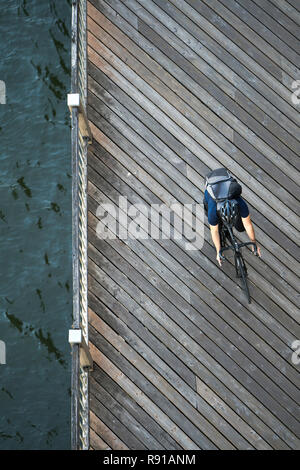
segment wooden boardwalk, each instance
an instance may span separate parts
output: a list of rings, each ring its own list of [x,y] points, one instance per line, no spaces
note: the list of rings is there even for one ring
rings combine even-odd
[[[89,324],[90,346],[95,364],[90,383],[91,405],[90,437],[92,449],[300,449],[299,367],[292,362],[292,343],[300,338],[299,315],[300,288],[299,281],[299,203],[300,199],[299,174],[300,106],[292,103],[292,82],[300,78],[300,2],[293,0],[89,0],[88,5],[88,116],[94,140],[88,156]],[[205,242],[202,250],[186,250],[184,239],[100,239],[96,234],[98,206],[103,203],[118,204],[120,195],[126,197],[129,205],[139,203],[148,209],[151,204],[189,204],[202,202],[205,173],[221,166],[229,168],[242,184],[244,197],[249,205],[263,257],[261,261],[246,251],[252,304],[248,305],[229,262],[218,268],[207,223],[205,227]]]

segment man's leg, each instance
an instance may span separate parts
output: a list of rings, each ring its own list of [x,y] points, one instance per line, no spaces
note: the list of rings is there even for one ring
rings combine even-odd
[[[241,232],[245,231],[245,228],[243,224],[242,219],[240,215],[240,213],[237,218],[235,223],[235,227],[237,231]]]

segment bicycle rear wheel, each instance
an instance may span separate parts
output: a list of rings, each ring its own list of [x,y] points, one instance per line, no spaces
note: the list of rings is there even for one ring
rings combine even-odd
[[[251,303],[251,301],[249,289],[247,279],[247,270],[243,257],[239,254],[240,255],[235,255],[235,265],[238,277],[240,277],[242,280],[243,287],[249,304]]]

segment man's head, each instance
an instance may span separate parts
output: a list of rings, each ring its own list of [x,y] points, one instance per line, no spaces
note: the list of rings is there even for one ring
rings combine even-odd
[[[230,226],[234,224],[238,215],[238,205],[237,201],[233,200],[225,200],[220,207],[219,211],[221,219],[226,225],[230,225]]]

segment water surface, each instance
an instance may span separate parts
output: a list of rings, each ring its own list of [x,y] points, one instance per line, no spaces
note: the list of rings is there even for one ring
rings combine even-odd
[[[70,449],[70,348],[67,341],[68,331],[72,322],[71,212],[71,162],[69,113],[66,104],[66,96],[70,89],[70,48],[71,0],[1,0],[0,80],[6,81],[6,104],[0,104],[0,210],[1,250],[0,315],[0,339],[5,341],[7,350],[6,365],[0,365],[0,449]]]

